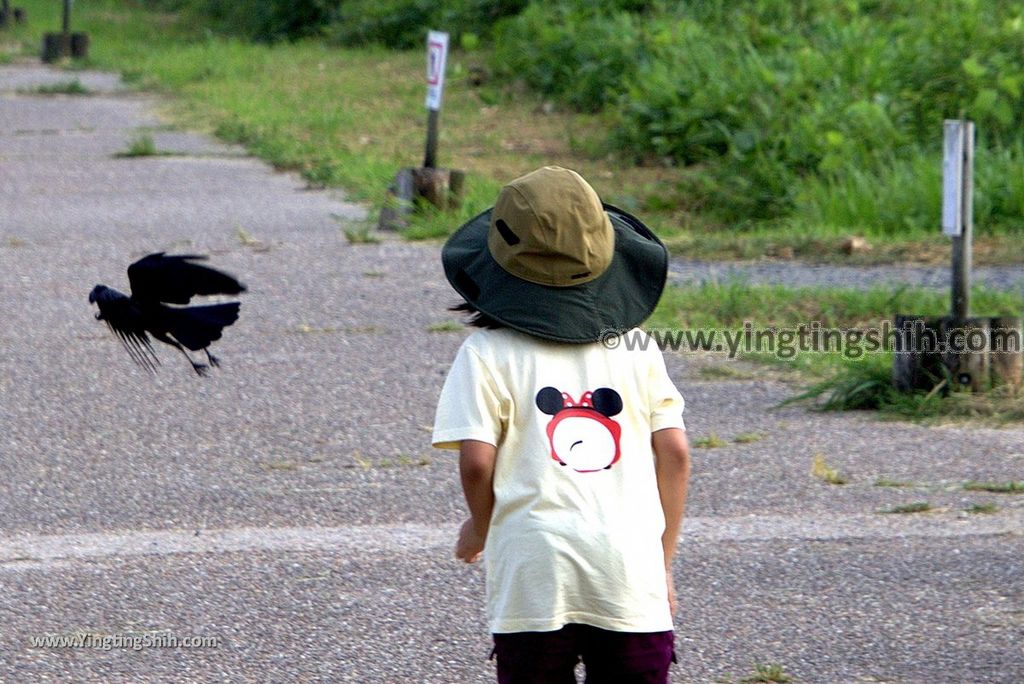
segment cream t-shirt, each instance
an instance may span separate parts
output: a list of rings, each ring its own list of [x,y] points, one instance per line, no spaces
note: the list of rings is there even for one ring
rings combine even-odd
[[[651,433],[666,428],[685,428],[682,417],[683,398],[668,377],[661,352],[652,339],[646,350],[629,350],[624,342],[612,350],[598,342],[581,345],[549,342],[507,329],[476,331],[465,340],[449,372],[437,408],[432,441],[435,447],[457,449],[461,440],[477,440],[497,446],[494,482],[495,503],[485,549],[487,607],[490,632],[552,631],[575,622],[615,631],[648,632],[672,630],[661,540],[665,524],[655,474]],[[643,333],[635,330],[625,334],[634,340]]]

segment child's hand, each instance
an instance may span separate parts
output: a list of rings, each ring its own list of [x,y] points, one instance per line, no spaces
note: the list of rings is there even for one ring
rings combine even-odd
[[[460,530],[455,552],[457,558],[468,563],[475,563],[481,558],[484,548],[486,535],[481,535],[477,532],[472,519],[467,519],[462,525]]]

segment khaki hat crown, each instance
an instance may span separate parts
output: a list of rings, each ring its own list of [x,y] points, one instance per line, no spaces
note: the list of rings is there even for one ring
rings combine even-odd
[[[600,276],[611,263],[615,248],[615,234],[610,220],[596,192],[578,173],[567,169],[552,166],[539,169],[509,183],[502,189],[492,212],[488,237],[488,248],[495,261],[507,272],[521,279],[538,284],[559,287],[566,287],[588,282]]]

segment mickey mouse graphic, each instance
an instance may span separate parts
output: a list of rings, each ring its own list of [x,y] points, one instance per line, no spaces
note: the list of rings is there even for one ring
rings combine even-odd
[[[620,444],[621,426],[610,417],[621,413],[623,406],[621,396],[614,389],[603,387],[593,391],[586,391],[577,402],[568,394],[548,385],[537,393],[535,403],[542,413],[553,416],[547,426],[552,458],[563,466],[569,466],[578,472],[595,472],[611,468],[620,458]]]

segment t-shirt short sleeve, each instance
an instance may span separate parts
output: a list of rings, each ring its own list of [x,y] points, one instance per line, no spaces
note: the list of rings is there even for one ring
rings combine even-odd
[[[653,348],[651,352],[650,374],[648,387],[651,412],[651,431],[655,432],[666,428],[679,428],[685,430],[685,424],[682,416],[684,408],[684,399],[669,376],[660,350]]]
[[[492,374],[476,351],[465,343],[460,349],[445,381],[437,407],[433,429],[432,444],[437,448],[458,449],[461,440],[476,440],[499,446],[503,431],[503,415],[501,394]]]

